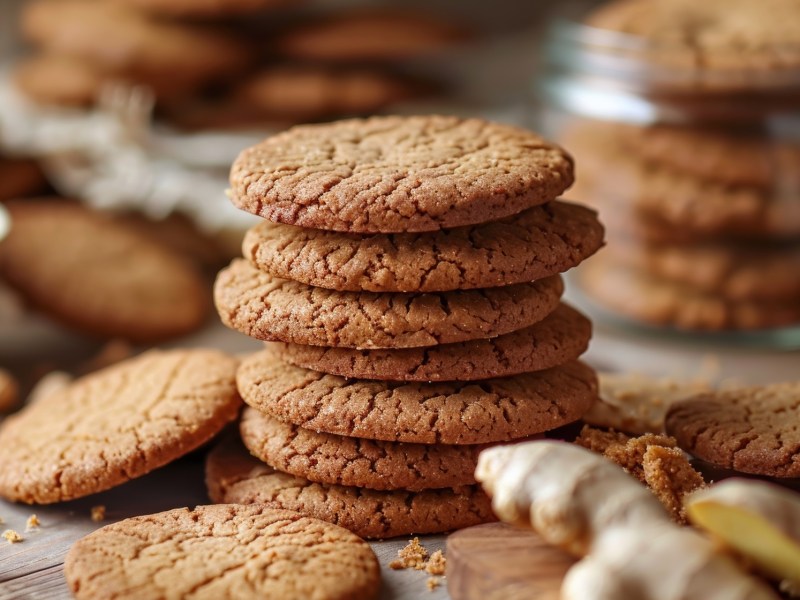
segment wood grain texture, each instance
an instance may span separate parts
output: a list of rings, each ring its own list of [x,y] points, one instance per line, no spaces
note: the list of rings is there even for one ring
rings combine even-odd
[[[448,590],[453,600],[559,600],[562,577],[575,561],[573,557],[545,542],[534,532],[520,529],[501,523],[492,523],[463,529],[449,536],[446,549]]]

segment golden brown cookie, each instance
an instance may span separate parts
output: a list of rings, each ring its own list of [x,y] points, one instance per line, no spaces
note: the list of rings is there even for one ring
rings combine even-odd
[[[419,57],[441,51],[466,37],[463,30],[448,22],[435,19],[422,13],[395,11],[385,10],[338,11],[327,18],[300,24],[280,35],[273,43],[274,49],[285,56],[302,60],[325,62],[350,62],[381,61]]]
[[[304,0],[116,0],[116,3],[138,10],[150,13],[156,16],[179,19],[210,19],[249,15],[263,11],[303,4]]]
[[[415,491],[475,484],[474,472],[482,445],[429,445],[400,443],[356,438],[318,432],[282,422],[266,413],[262,413],[248,406],[243,413],[240,429],[243,442],[251,454],[277,470],[314,482],[380,490],[406,490]]]
[[[438,383],[400,383],[346,379],[292,366],[281,362],[274,352],[268,350],[254,354],[243,361],[237,375],[237,384],[242,397],[248,404],[285,422],[318,431],[339,435],[390,441],[427,444],[478,444],[513,440],[550,430],[578,419],[597,398],[596,376],[590,368],[578,361],[545,371],[471,383],[458,382]]]
[[[667,325],[678,329],[715,331],[768,329],[800,323],[800,304],[797,300],[777,301],[748,300],[735,301],[716,295],[699,292],[692,288],[662,279],[644,272],[617,264],[608,257],[597,257],[582,267],[579,277],[582,287],[596,301],[614,311],[632,319],[655,325]]]
[[[23,197],[35,195],[46,190],[47,182],[41,169],[35,161],[28,159],[18,159],[0,158],[0,201],[5,201]]]
[[[169,338],[191,332],[204,322],[210,310],[208,286],[195,268],[183,258],[146,236],[106,216],[74,203],[52,200],[7,203],[13,225],[10,234],[0,242],[0,275],[33,304],[65,324],[91,334],[147,342]]]
[[[17,65],[13,74],[14,82],[19,90],[29,99],[39,104],[50,105],[83,107],[91,105],[97,101],[104,83],[109,80],[98,69],[84,61],[64,56],[44,54],[28,58]]]
[[[419,88],[409,80],[385,71],[361,68],[336,69],[307,65],[280,65],[263,69],[236,86],[231,92],[234,102],[256,112],[265,119],[299,122],[318,120],[326,117],[365,114],[373,113],[391,104],[414,96]]]
[[[75,543],[66,557],[64,571],[70,589],[78,600],[111,596],[129,598],[261,599],[266,598],[337,600],[367,600],[377,597],[380,585],[380,568],[377,558],[368,544],[343,528],[293,512],[256,505],[245,506],[228,504],[179,509],[131,518],[103,527]]]
[[[291,344],[282,344],[280,352],[282,360],[301,367],[350,378],[402,381],[468,381],[501,377],[548,369],[575,360],[587,349],[592,331],[591,322],[579,312],[562,303],[555,311],[535,325],[487,340],[480,340],[421,348],[378,350],[362,350]]]
[[[564,151],[527,130],[479,120],[440,116],[390,116],[295,127],[241,152],[231,170],[232,202],[240,208],[276,222],[318,229],[363,233],[431,231],[499,219],[553,200],[573,183],[573,161]]]
[[[336,290],[386,292],[429,292],[492,287],[533,281],[568,270],[598,250],[603,242],[603,228],[593,211],[579,205],[555,201],[499,221],[423,234],[362,235],[306,229],[266,221],[252,228],[245,237],[242,253],[256,266],[274,276]]]
[[[155,350],[79,379],[67,387],[51,393],[4,421],[0,430],[0,496],[13,501],[45,504],[77,498],[105,490],[147,473],[193,450],[209,440],[237,415],[241,404],[235,385],[236,360],[215,350],[177,350],[165,352]]]
[[[678,445],[690,454],[715,465],[741,472],[781,478],[800,478],[800,433],[797,426],[797,415],[800,408],[800,383],[783,383],[762,387],[743,388],[704,393],[672,405],[666,417],[666,432],[677,439]]]
[[[445,532],[496,520],[491,510],[491,501],[479,486],[466,486],[455,489],[430,490],[421,492],[381,491],[315,483],[277,471],[249,455],[238,440],[226,439],[209,454],[206,465],[206,483],[213,502],[257,503],[295,511],[342,526],[365,538],[381,539],[407,535]]]
[[[303,344],[358,348],[395,348],[418,347],[493,337],[528,326],[541,320],[556,308],[564,286],[558,276],[530,283],[491,289],[419,294],[400,294],[361,292],[338,292],[272,277],[241,258],[219,273],[214,290],[216,306],[224,324],[257,339]]]
[[[83,60],[104,72],[134,79],[144,78],[148,82],[157,82],[176,91],[191,90],[214,79],[233,75],[245,67],[249,60],[247,48],[234,37],[218,29],[191,24],[151,19],[143,13],[117,3],[88,0],[36,0],[26,4],[22,16],[22,30],[28,39],[48,52]]]

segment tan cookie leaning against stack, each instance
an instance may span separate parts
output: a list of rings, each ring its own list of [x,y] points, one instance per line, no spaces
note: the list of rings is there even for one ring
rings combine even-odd
[[[592,325],[577,311],[559,302],[564,287],[558,275],[592,255],[603,244],[603,229],[593,211],[555,199],[573,183],[573,162],[567,153],[530,132],[484,121],[441,116],[383,117],[293,128],[241,153],[231,171],[233,204],[267,219],[249,232],[243,248],[245,259],[237,259],[217,277],[214,296],[221,319],[227,326],[275,345],[243,360],[236,381],[247,408],[239,429],[250,456],[235,440],[210,455],[206,481],[213,501],[264,503],[336,522],[367,538],[448,531],[494,519],[486,497],[473,480],[477,452],[486,445],[529,438],[579,419],[598,398],[595,372],[577,360],[588,346]]]

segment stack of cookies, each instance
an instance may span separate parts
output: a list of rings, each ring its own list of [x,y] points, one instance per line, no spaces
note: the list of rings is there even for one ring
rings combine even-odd
[[[376,118],[297,127],[242,152],[231,173],[233,203],[266,219],[246,235],[243,255],[220,273],[215,286],[215,301],[224,324],[257,339],[278,343],[242,361],[236,380],[247,405],[240,426],[242,442],[230,440],[210,455],[207,473],[209,492],[216,502],[265,502],[339,523],[367,538],[451,530],[491,519],[490,505],[473,478],[478,451],[487,445],[532,437],[579,419],[596,400],[596,380],[593,371],[577,360],[589,342],[592,326],[581,314],[559,301],[564,287],[558,274],[580,263],[602,246],[603,230],[592,210],[555,200],[573,181],[573,163],[568,155],[528,131],[477,120],[435,116]]]
[[[786,83],[800,72],[800,61],[790,49],[800,46],[800,31],[792,25],[800,16],[800,5],[789,0],[774,0],[772,10],[753,0],[676,1],[654,5],[646,0],[616,0],[600,8],[586,20],[592,27],[605,29],[609,40],[617,39],[629,51],[630,71],[608,74],[615,82],[603,81],[597,89],[618,85],[637,90],[619,101],[644,108],[619,114],[620,121],[574,120],[564,136],[580,161],[579,196],[599,208],[609,229],[609,249],[586,269],[583,281],[588,292],[608,307],[642,321],[693,330],[757,330],[800,324],[800,213],[798,171],[800,167],[800,144],[783,119],[796,108],[797,89]]]

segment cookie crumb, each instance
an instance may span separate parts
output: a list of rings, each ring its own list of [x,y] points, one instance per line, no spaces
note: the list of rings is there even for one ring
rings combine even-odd
[[[18,543],[23,541],[23,537],[15,531],[10,529],[5,531],[1,536],[10,544]]]
[[[412,568],[416,570],[421,570],[425,569],[428,552],[420,543],[418,537],[414,537],[404,548],[398,551],[398,558],[390,563],[390,568],[397,570]]]
[[[36,514],[31,514],[28,518],[26,522],[26,532],[39,528],[41,524],[39,519]]]
[[[98,505],[91,508],[91,517],[92,521],[96,522],[100,522],[104,520],[106,515],[106,507],[103,505]]]
[[[435,577],[431,577],[429,578],[428,578],[426,583],[428,590],[433,591],[440,585],[440,581],[439,578]]]
[[[428,560],[425,568],[426,572],[432,575],[444,575],[446,567],[446,559],[441,550],[437,550],[432,554]]]

